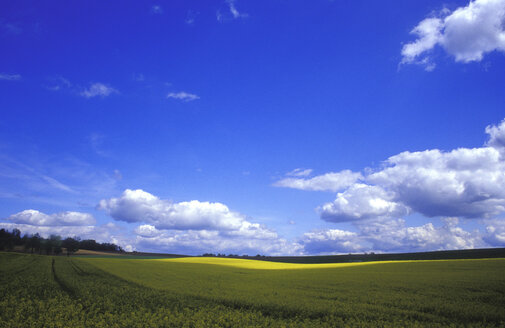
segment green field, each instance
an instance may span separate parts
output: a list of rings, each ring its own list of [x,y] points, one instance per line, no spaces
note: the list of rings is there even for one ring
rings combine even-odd
[[[8,253],[0,253],[0,327],[338,327],[366,327],[505,327],[505,259],[391,262],[321,265],[276,263],[244,260],[201,258],[179,259],[127,259],[123,258],[55,257]]]

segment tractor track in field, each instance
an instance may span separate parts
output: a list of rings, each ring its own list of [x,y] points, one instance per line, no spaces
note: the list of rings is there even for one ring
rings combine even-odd
[[[58,285],[59,285],[61,289],[67,293],[71,298],[76,299],[77,297],[75,291],[61,280],[56,273],[55,268],[55,260],[53,257],[51,267],[52,265],[52,272],[53,278]]]

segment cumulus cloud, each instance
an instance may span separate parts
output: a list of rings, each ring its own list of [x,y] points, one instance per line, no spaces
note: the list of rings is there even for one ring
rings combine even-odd
[[[230,230],[238,230],[249,224],[246,220],[245,216],[239,213],[231,211],[227,206],[221,203],[201,202],[197,200],[175,203],[168,200],[164,200],[140,189],[134,190],[126,189],[120,197],[100,201],[98,208],[104,210],[116,220],[128,222],[144,222],[152,224],[159,229],[167,229],[184,230],[189,229],[200,230],[207,229]]]
[[[505,246],[505,219],[489,219],[484,221],[486,228],[485,227],[486,232],[483,237],[485,242],[489,245],[495,247],[501,247]]]
[[[145,249],[170,252],[170,253],[199,254],[207,252],[219,252],[253,254],[285,254],[292,253],[295,248],[289,246],[288,242],[278,236],[276,232],[258,223],[250,222],[245,215],[232,211],[225,205],[220,203],[204,202],[195,200],[177,203],[162,199],[142,190],[132,190],[126,189],[120,197],[101,200],[97,208],[105,210],[113,219],[128,222],[137,222],[142,223],[133,231],[137,236],[137,246]]]
[[[351,186],[344,192],[338,193],[336,198],[333,202],[325,204],[318,209],[323,220],[335,222],[351,221],[383,217],[396,217],[408,214],[409,210],[406,206],[393,200],[394,194],[386,191],[380,187],[357,183]]]
[[[485,132],[489,135],[489,139],[486,144],[488,146],[498,149],[504,150],[505,148],[505,120],[504,118],[499,125],[490,125],[486,127]]]
[[[83,90],[80,94],[82,96],[86,98],[90,98],[99,96],[101,97],[105,97],[118,92],[117,90],[109,86],[102,83],[92,83],[88,88]]]
[[[187,102],[199,99],[201,98],[195,94],[193,94],[182,91],[183,92],[178,92],[176,93],[172,92],[167,94],[167,98],[171,98],[184,101]]]
[[[21,80],[21,75],[17,74],[10,74],[0,73],[0,80],[15,81]]]
[[[429,52],[437,46],[441,47],[458,62],[468,63],[474,61],[481,61],[485,54],[494,51],[505,52],[505,0],[476,0],[471,2],[465,7],[461,7],[451,12],[447,10],[442,12],[441,17],[432,17],[424,19],[410,32],[418,36],[416,40],[403,46],[402,51],[402,63],[418,63],[430,65]]]
[[[335,190],[346,187],[338,193],[335,200],[319,207],[318,211],[324,220],[333,222],[354,221],[378,218],[394,218],[402,217],[410,213],[419,213],[427,217],[491,218],[505,211],[505,138],[505,120],[499,124],[486,127],[489,139],[482,148],[460,148],[449,151],[443,151],[436,149],[414,152],[406,151],[388,158],[381,167],[375,170],[367,170],[365,176],[347,170],[337,174],[330,173],[309,179],[297,178],[287,178],[277,182],[276,185],[308,190]],[[329,182],[328,176],[335,177],[334,182]],[[340,176],[349,177],[341,180]],[[341,181],[346,182],[339,185]]]
[[[96,221],[92,215],[87,213],[66,211],[49,215],[36,210],[30,209],[19,212],[8,217],[7,220],[17,224],[25,224],[35,226],[79,226],[94,225]]]
[[[490,147],[469,149],[462,148],[446,152],[438,150],[428,150],[420,152],[406,152],[390,157],[386,162],[385,168],[368,176],[367,181],[379,185],[395,194],[394,199],[415,211],[429,217],[440,216],[455,216],[469,218],[483,218],[490,217],[505,211],[505,161],[496,148]]]
[[[310,178],[301,178],[298,176],[305,176],[310,174],[311,170],[296,171],[301,169],[297,169],[287,174],[292,176],[294,175],[298,177],[288,177],[280,180],[274,183],[274,186],[292,188],[302,190],[325,191],[331,191],[335,192],[342,189],[350,186],[358,180],[363,178],[361,173],[353,172],[349,170],[344,170],[340,172],[332,172]]]

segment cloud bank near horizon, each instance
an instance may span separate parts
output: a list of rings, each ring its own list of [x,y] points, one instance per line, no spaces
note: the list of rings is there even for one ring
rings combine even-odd
[[[356,231],[336,229],[322,229],[305,232],[289,241],[283,238],[275,231],[243,214],[229,209],[224,203],[195,200],[176,202],[158,197],[141,189],[126,189],[119,197],[103,198],[95,208],[103,211],[116,221],[134,225],[129,230],[114,223],[96,225],[96,219],[89,213],[69,211],[47,214],[31,208],[11,215],[0,222],[0,227],[8,229],[18,228],[24,233],[58,234],[64,236],[76,236],[114,242],[128,250],[138,249],[195,255],[208,252],[241,254],[298,255],[333,254],[374,251],[379,252],[420,251],[505,246],[505,220],[496,217],[505,211],[505,119],[498,124],[486,126],[485,132],[489,137],[481,148],[459,148],[448,151],[434,149],[414,152],[406,151],[388,158],[376,169],[364,169],[363,173],[346,170],[311,177],[313,170],[297,168],[287,173],[286,177],[276,182],[273,186],[309,191],[337,192],[335,199],[319,206],[316,210],[322,220],[332,223],[351,222]],[[443,225],[437,225],[431,222],[416,226],[408,225],[408,216],[416,212],[426,218],[441,218]],[[465,230],[461,225],[462,220],[476,220],[483,229]]]

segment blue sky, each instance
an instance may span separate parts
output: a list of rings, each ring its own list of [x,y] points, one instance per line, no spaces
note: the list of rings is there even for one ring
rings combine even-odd
[[[326,254],[373,251],[390,252],[505,246],[505,113],[504,70],[505,64],[505,0],[399,2],[395,1],[229,1],[104,2],[100,1],[72,2],[3,1],[0,5],[0,223],[0,227],[31,233],[58,234],[115,242],[129,250],[199,254],[207,252],[250,254]]]

